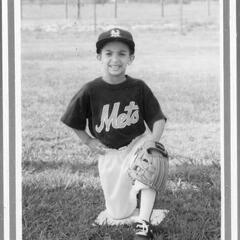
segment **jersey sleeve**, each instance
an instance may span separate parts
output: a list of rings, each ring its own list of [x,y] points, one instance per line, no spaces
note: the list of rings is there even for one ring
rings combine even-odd
[[[65,112],[61,118],[61,121],[68,126],[75,129],[81,130],[85,130],[87,120],[89,117],[90,100],[87,88],[83,87],[71,100]]]
[[[168,120],[162,111],[161,107],[157,99],[154,95],[150,88],[144,83],[143,88],[143,117],[145,121],[150,129],[151,131],[153,128],[153,126],[155,122],[162,119],[166,121]]]

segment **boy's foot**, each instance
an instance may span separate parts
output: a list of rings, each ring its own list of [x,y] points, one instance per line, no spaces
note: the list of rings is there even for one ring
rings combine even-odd
[[[141,220],[139,221],[134,224],[134,228],[135,232],[134,240],[152,240],[153,238],[153,232],[152,227],[150,223],[144,220]]]

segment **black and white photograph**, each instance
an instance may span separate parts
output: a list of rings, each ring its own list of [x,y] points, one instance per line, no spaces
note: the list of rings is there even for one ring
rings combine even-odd
[[[1,89],[8,91],[8,97],[2,94],[3,104],[1,110],[1,132],[9,137],[2,138],[4,161],[0,167],[4,182],[1,186],[3,207],[1,214],[4,239],[43,240],[210,240],[224,239],[231,230],[237,231],[237,221],[229,231],[225,227],[237,208],[229,206],[235,199],[233,180],[237,178],[237,161],[228,162],[225,158],[238,155],[235,134],[227,135],[237,125],[237,121],[228,122],[228,118],[235,116],[235,104],[227,109],[228,97],[232,103],[237,99],[234,90],[238,86],[224,82],[230,69],[231,48],[223,47],[226,35],[222,0],[21,0],[12,14],[15,18],[14,30],[3,33],[2,39],[8,38],[8,48],[14,45],[11,39],[12,33],[18,43],[13,51],[1,50],[8,58],[0,71],[7,76],[9,84],[2,82]],[[2,17],[11,25],[11,14]],[[3,8],[11,9],[4,3]],[[8,66],[8,73],[4,66]]]
[[[112,1],[102,0],[96,1],[72,0],[30,1],[24,0],[21,7],[22,75],[22,199],[23,239],[153,239],[214,239],[220,239],[221,192],[220,183],[220,120],[219,1],[197,1],[191,0],[173,1]]]

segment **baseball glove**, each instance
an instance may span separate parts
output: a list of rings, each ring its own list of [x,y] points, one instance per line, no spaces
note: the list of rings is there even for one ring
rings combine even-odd
[[[147,141],[141,146],[137,149],[130,164],[128,169],[128,173],[133,182],[137,180],[142,183],[157,191],[163,191],[165,188],[168,172],[169,165],[168,162],[168,154],[163,145],[160,143],[152,141]]]

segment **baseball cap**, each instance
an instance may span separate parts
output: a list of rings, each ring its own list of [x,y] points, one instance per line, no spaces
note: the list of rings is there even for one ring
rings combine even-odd
[[[133,54],[135,50],[135,44],[131,33],[125,30],[118,28],[113,28],[100,34],[96,43],[96,52],[99,54],[102,48],[103,48],[106,43],[114,41],[119,41],[124,43],[127,44],[130,50],[131,54]]]

